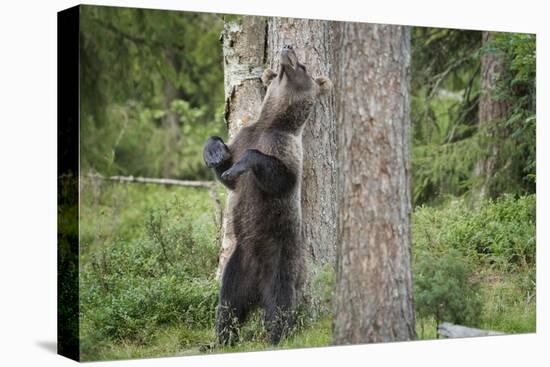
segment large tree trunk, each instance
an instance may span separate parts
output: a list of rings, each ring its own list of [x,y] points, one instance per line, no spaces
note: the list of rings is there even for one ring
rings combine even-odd
[[[408,27],[400,26],[350,23],[335,24],[335,79],[336,103],[338,126],[338,162],[339,202],[335,307],[333,337],[335,344],[400,341],[415,339],[415,324],[412,289],[410,216],[411,212],[410,181],[410,154],[409,81],[410,31]]]
[[[484,154],[477,163],[475,170],[476,176],[480,179],[479,194],[480,199],[490,195],[490,182],[496,171],[500,152],[500,139],[506,135],[503,127],[498,124],[507,118],[509,111],[509,104],[507,100],[496,96],[496,88],[500,77],[506,70],[504,55],[493,50],[486,50],[481,57],[480,93],[479,108],[479,126],[485,137],[483,146]],[[482,46],[488,46],[495,35],[491,32],[482,32]]]
[[[243,16],[238,18],[226,19],[222,36],[224,60],[224,79],[226,103],[225,108],[225,120],[228,127],[230,140],[236,135],[240,128],[254,122],[258,118],[262,101],[265,91],[260,79],[265,61],[266,21],[260,17],[250,16]],[[235,246],[235,238],[232,223],[233,194],[229,192],[224,213],[224,218],[222,228],[222,240],[217,275],[220,279],[226,263]]]
[[[334,264],[335,260],[337,203],[336,198],[336,132],[335,125],[334,96],[331,92],[329,96],[321,97],[305,127],[303,135],[304,159],[301,196],[302,208],[302,237],[304,247],[311,256],[310,260],[317,264]],[[331,22],[315,20],[279,18],[270,18],[268,22],[267,59],[269,66],[275,70],[278,64],[279,51],[287,43],[295,48],[298,58],[306,65],[308,71],[313,77],[322,76],[329,76],[332,72],[331,60],[333,52],[331,34]]]

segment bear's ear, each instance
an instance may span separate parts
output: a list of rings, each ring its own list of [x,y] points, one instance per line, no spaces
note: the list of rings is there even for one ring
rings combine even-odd
[[[261,78],[263,85],[267,88],[271,82],[277,75],[273,70],[268,68],[269,69],[264,70],[263,74]]]
[[[315,79],[315,81],[319,87],[319,95],[323,95],[327,93],[331,90],[333,85],[331,81],[326,77],[319,77]]]

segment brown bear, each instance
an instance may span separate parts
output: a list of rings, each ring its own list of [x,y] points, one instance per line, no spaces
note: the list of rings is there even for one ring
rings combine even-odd
[[[237,339],[238,328],[246,319],[248,314],[257,307],[263,308],[265,325],[269,333],[273,344],[277,344],[292,324],[292,316],[303,277],[304,260],[301,242],[301,206],[300,195],[302,175],[302,131],[318,97],[329,90],[332,85],[329,79],[322,76],[313,80],[291,46],[286,46],[281,50],[278,74],[269,69],[264,72],[262,80],[267,89],[258,120],[249,126],[242,128],[228,146],[218,137],[209,138],[204,149],[204,159],[207,166],[213,168],[219,180],[234,193],[232,212],[236,246],[224,270],[216,319],[216,330],[219,344],[233,344]]]

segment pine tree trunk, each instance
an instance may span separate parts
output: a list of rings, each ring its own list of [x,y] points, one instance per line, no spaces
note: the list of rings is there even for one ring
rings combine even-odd
[[[321,98],[305,126],[303,136],[304,160],[301,196],[302,208],[302,232],[303,244],[311,256],[310,260],[317,264],[334,264],[335,258],[337,201],[336,202],[336,138],[334,100],[334,94],[329,95]],[[298,57],[306,66],[308,71],[313,77],[326,76],[330,78],[332,71],[331,59],[333,54],[331,32],[331,22],[315,20],[279,18],[270,18],[268,22],[267,47],[267,64],[276,71],[280,49],[287,43],[295,48]]]
[[[410,28],[401,26],[349,23],[337,23],[334,28],[335,40],[334,77],[338,126],[338,168],[339,200],[335,308],[333,339],[336,344],[400,341],[415,339],[415,322],[412,291],[410,218],[411,210],[410,183],[410,151],[409,84]]]
[[[244,16],[231,20],[226,19],[222,36],[224,60],[224,82],[226,103],[225,108],[225,120],[229,130],[230,141],[242,127],[255,122],[259,115],[260,108],[265,91],[260,79],[264,68],[265,58],[266,22],[261,17],[249,16]],[[235,246],[235,238],[232,223],[232,216],[233,194],[229,192],[225,208],[222,229],[222,239],[217,276],[220,278],[226,263]]]
[[[506,134],[498,124],[507,118],[509,111],[509,104],[507,100],[496,97],[496,90],[498,81],[500,77],[506,70],[505,62],[502,53],[491,50],[486,50],[481,57],[480,93],[479,106],[479,126],[485,138],[483,144],[484,154],[477,163],[475,170],[475,174],[481,181],[479,189],[479,197],[483,198],[491,195],[490,190],[490,182],[496,171],[500,152],[500,145],[499,138],[503,138]],[[482,46],[486,46],[493,40],[494,34],[491,32],[482,32]]]

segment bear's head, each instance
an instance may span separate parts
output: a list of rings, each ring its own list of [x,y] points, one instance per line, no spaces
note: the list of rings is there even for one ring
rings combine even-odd
[[[304,124],[312,110],[316,101],[319,96],[328,92],[332,87],[331,81],[325,77],[321,77],[313,78],[308,72],[306,66],[299,61],[294,49],[290,46],[284,46],[280,53],[280,60],[278,74],[270,69],[265,70],[261,80],[267,88],[266,94],[262,110],[272,118],[272,124],[289,129],[298,129]]]

